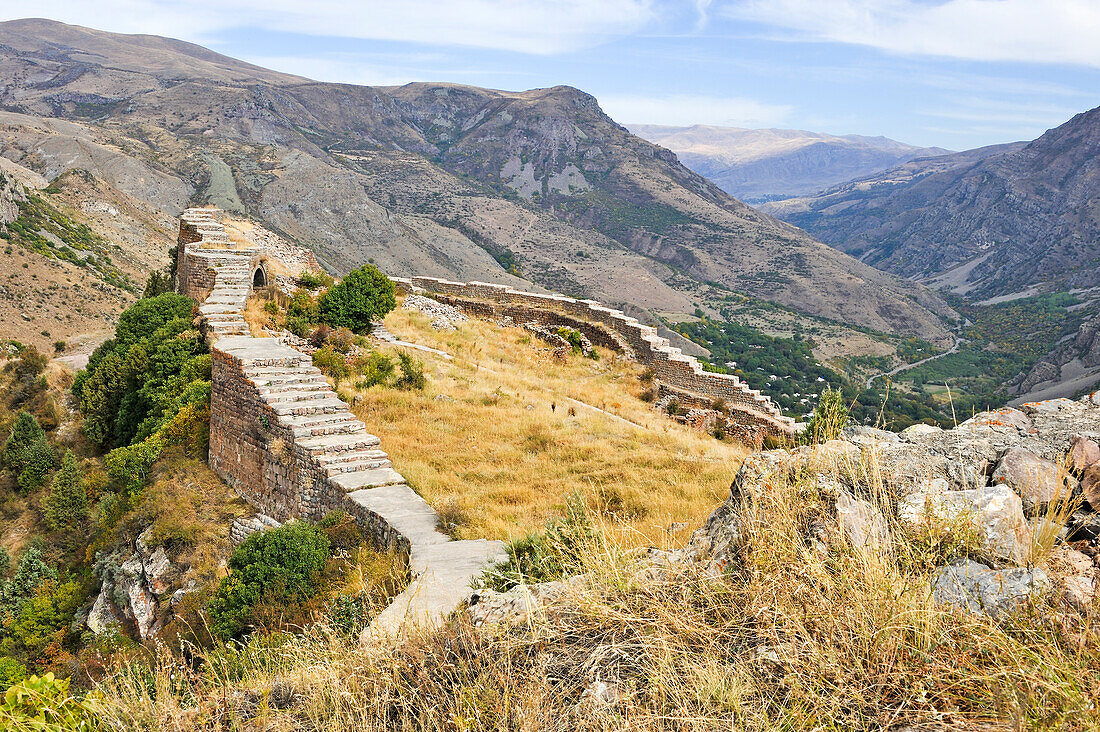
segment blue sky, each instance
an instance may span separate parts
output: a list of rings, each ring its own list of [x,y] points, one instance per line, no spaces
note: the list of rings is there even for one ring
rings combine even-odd
[[[194,0],[184,3],[155,0],[40,0],[31,6],[22,0],[0,0],[0,17],[7,19],[33,14],[110,31],[164,35],[200,43],[217,51],[276,69],[323,80],[365,84],[399,84],[411,81],[449,81],[510,90],[568,84],[594,94],[608,113],[622,123],[709,124],[747,127],[789,127],[841,134],[883,135],[911,143],[961,149],[1034,137],[1100,102],[1100,0],[539,0]]]

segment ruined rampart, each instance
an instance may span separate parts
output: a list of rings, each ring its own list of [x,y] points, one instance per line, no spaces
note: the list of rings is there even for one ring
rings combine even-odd
[[[662,391],[692,406],[707,406],[720,400],[746,434],[782,436],[793,433],[794,424],[768,397],[751,388],[736,376],[705,371],[697,359],[670,345],[669,340],[658,335],[655,327],[646,325],[616,309],[607,307],[595,301],[515,290],[507,286],[478,282],[455,282],[429,277],[393,278],[398,288],[406,292],[423,291],[472,314],[491,318],[510,317],[519,322],[535,321],[548,326],[569,326],[581,331],[594,343],[625,352],[652,369]]]
[[[233,536],[240,541],[252,531],[263,530],[295,518],[317,519],[338,508],[353,516],[378,546],[406,554],[413,577],[407,589],[372,624],[372,631],[391,632],[406,622],[434,622],[449,613],[468,593],[469,583],[487,563],[504,559],[502,542],[481,540],[454,541],[437,530],[437,514],[411,489],[380,447],[380,442],[351,412],[308,357],[273,338],[253,338],[242,315],[248,295],[264,271],[257,250],[232,244],[218,220],[214,209],[188,209],[181,217],[176,285],[180,292],[199,299],[199,323],[212,347],[212,382],[209,465],[261,514],[234,526]]]

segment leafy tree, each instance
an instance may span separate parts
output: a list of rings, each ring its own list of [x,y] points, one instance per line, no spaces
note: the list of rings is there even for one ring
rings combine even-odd
[[[256,608],[261,602],[282,603],[305,600],[317,594],[320,575],[330,554],[330,543],[324,532],[315,525],[303,522],[293,522],[276,529],[252,534],[235,550],[228,563],[232,575],[224,579],[208,603],[214,633],[223,638],[238,636],[248,628]]]
[[[152,298],[172,291],[172,276],[166,273],[155,269],[150,275],[147,281],[142,297],[143,299]]]
[[[402,373],[395,383],[396,388],[411,390],[424,390],[427,380],[424,374],[422,362],[408,354],[403,352],[398,352],[398,356]]]
[[[357,333],[367,332],[373,320],[382,317],[396,306],[393,282],[374,265],[367,264],[351,272],[337,284],[330,288],[320,299],[320,316],[323,321],[334,326],[346,327]]]
[[[3,450],[3,464],[16,476],[19,489],[23,494],[35,490],[43,485],[48,474],[56,464],[56,455],[49,444],[44,431],[34,416],[25,411],[20,411]]]
[[[210,360],[207,347],[191,323],[192,301],[172,292],[141,300],[121,315],[114,339],[106,342],[91,357],[88,368],[77,375],[72,392],[79,400],[84,419],[83,431],[91,441],[104,448],[129,446],[147,440],[171,422],[180,411],[191,405],[204,405],[209,402]]]
[[[86,490],[80,469],[76,458],[71,451],[66,451],[60,468],[54,477],[50,492],[45,501],[45,512],[47,521],[54,530],[71,530],[81,525],[88,518],[88,502]]]

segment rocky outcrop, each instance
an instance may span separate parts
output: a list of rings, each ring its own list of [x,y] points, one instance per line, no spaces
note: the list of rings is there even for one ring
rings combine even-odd
[[[757,453],[746,459],[734,481],[728,501],[717,508],[692,540],[692,547],[724,566],[738,561],[744,537],[739,510],[746,500],[764,497],[774,480],[814,480],[817,493],[829,501],[837,529],[851,547],[864,551],[889,551],[893,532],[950,531],[966,552],[958,561],[939,569],[930,588],[935,600],[963,609],[1002,614],[1035,594],[1054,593],[1070,607],[1083,608],[1091,602],[1098,581],[1093,558],[1100,555],[1100,515],[1084,509],[1065,516],[1081,496],[1082,477],[1099,468],[1100,451],[1092,448],[1100,426],[1100,394],[1075,401],[1059,399],[981,413],[950,431],[918,424],[898,434],[862,427],[847,428],[839,439],[816,446]],[[818,542],[811,526],[806,542]]]
[[[130,549],[120,550],[97,557],[94,570],[101,583],[101,588],[85,623],[96,635],[115,629],[126,630],[136,638],[147,640],[155,636],[166,620],[167,603],[180,588],[180,583],[187,569],[173,565],[164,547],[150,548],[152,529],[146,529]]]

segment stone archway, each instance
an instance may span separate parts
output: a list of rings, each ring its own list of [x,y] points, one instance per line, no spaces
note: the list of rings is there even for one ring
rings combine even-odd
[[[253,290],[267,286],[268,282],[267,274],[262,266],[258,266],[255,270],[252,279]]]

